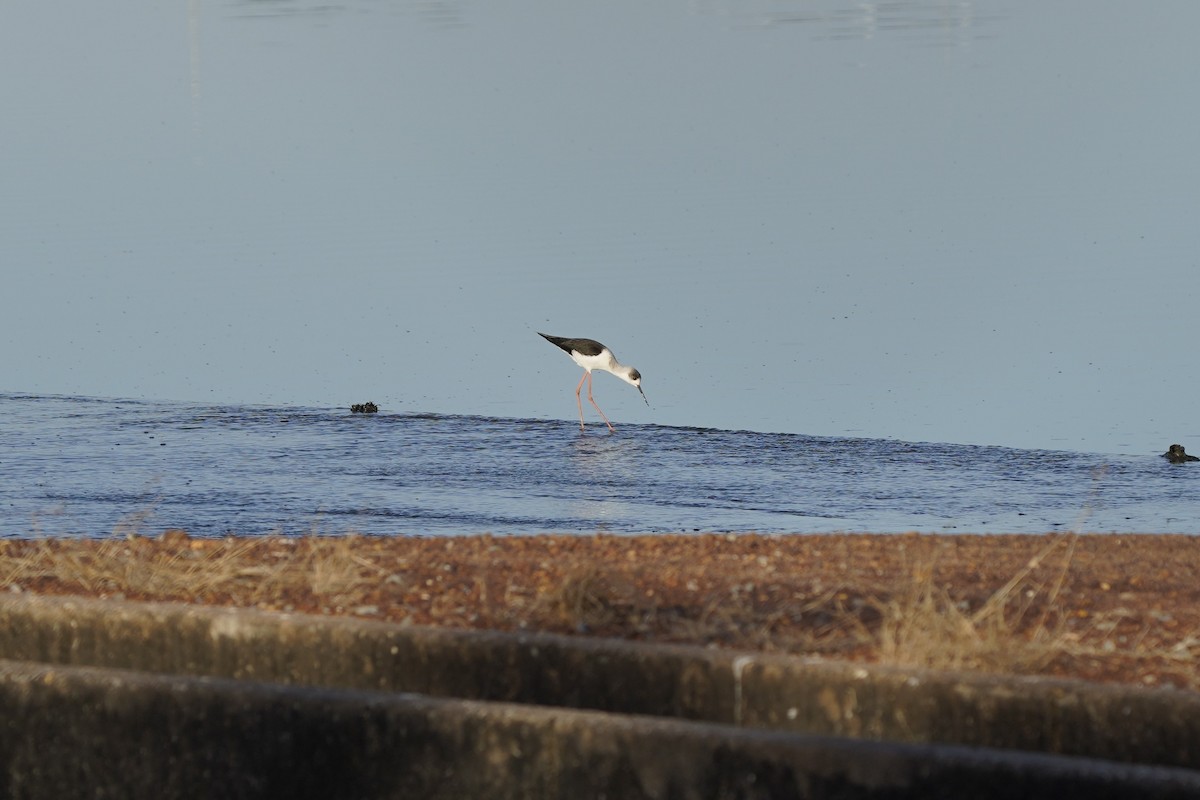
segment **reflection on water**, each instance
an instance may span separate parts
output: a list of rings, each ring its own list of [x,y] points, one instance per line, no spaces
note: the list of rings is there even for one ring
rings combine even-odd
[[[958,45],[983,36],[987,25],[1004,18],[995,11],[980,12],[974,0],[910,0],[906,2],[867,2],[847,3],[842,0],[761,0],[757,2],[693,2],[692,13],[727,17],[736,27],[767,27],[801,25],[811,28],[814,37],[820,39],[870,39],[880,35],[896,34],[909,36],[928,44]],[[334,4],[307,0],[241,0],[232,6],[232,16],[246,18],[325,17],[351,13],[401,13],[441,27],[461,27],[470,21],[462,3],[433,0],[410,0],[382,5],[361,0]],[[557,12],[556,4],[546,4],[541,13]],[[189,18],[193,17],[193,0],[189,0]],[[631,17],[636,17],[636,10],[630,6]]]
[[[773,532],[876,531],[1049,532],[1073,529],[1138,532],[1161,531],[1200,533],[1200,470],[1155,456],[1111,459],[1076,453],[632,425],[580,433],[577,423],[434,415],[353,415],[344,410],[166,404],[0,394],[0,504],[0,535],[88,535],[154,533],[177,526],[197,535],[288,533],[463,534],[473,533],[747,531]]]
[[[769,2],[704,4],[708,13],[718,13],[729,17],[741,26],[766,27],[799,25],[809,28],[816,39],[871,39],[881,35],[902,35],[927,45],[958,46],[987,35],[986,26],[1004,17],[993,11],[980,12],[973,0],[845,3],[832,0],[773,0]]]
[[[571,463],[575,472],[586,479],[595,479],[598,484],[615,480],[630,480],[634,472],[634,467],[642,454],[639,442],[623,435],[619,430],[617,435],[606,437],[582,435],[571,443],[572,450]],[[599,425],[593,433],[600,432]]]
[[[353,5],[341,3],[333,4],[322,2],[303,2],[299,0],[241,0],[233,6],[233,16],[247,18],[264,17],[262,18],[300,16],[324,16],[342,14],[352,11]]]
[[[461,3],[448,0],[398,0],[384,4],[351,0],[334,4],[312,0],[240,0],[232,6],[232,16],[247,18],[311,17],[318,18],[347,14],[374,13],[378,12],[397,13],[418,18],[423,22],[441,27],[458,27],[466,24]]]

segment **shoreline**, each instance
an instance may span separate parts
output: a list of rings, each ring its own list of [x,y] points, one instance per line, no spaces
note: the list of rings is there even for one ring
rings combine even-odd
[[[193,538],[176,529],[155,538],[0,539],[0,591],[192,603],[347,616],[406,624],[564,634],[686,644],[932,668],[1065,677],[1152,687],[1200,688],[1200,538],[1184,534],[704,534],[550,534],[454,537],[329,536]]]

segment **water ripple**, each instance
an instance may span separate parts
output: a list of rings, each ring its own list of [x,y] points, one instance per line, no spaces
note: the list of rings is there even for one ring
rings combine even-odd
[[[0,535],[98,535],[183,528],[195,535],[341,533],[448,535],[474,533],[741,531],[779,532],[876,531],[1042,532],[1075,529],[1107,531],[1200,533],[1200,468],[1170,464],[1155,455],[1111,457],[1071,452],[631,425],[612,436],[597,426],[581,435],[575,422],[418,414],[353,415],[341,409],[200,405],[0,393]]]

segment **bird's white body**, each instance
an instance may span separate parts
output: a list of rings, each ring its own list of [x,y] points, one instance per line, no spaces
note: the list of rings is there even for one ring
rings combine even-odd
[[[567,353],[578,366],[585,370],[584,375],[576,389],[577,403],[579,407],[581,430],[585,429],[580,394],[585,380],[588,385],[588,399],[596,409],[611,431],[615,429],[592,398],[591,375],[594,370],[606,371],[612,374],[637,388],[648,405],[648,401],[640,385],[642,375],[634,368],[620,363],[609,349],[599,342],[591,339],[557,337],[540,333],[538,334]]]
[[[598,355],[586,355],[574,350],[569,354],[575,363],[590,373],[595,370],[607,371],[612,374],[636,387],[640,386],[640,376],[634,368],[621,364],[610,351],[605,346]]]

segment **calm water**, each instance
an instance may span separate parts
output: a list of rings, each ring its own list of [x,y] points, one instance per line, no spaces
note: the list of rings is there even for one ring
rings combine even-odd
[[[1136,4],[1090,0],[613,0],[588,4],[546,0],[122,0],[63,7],[43,0],[0,2],[0,93],[6,113],[0,143],[1,392],[333,408],[368,397],[393,413],[548,419],[571,416],[578,370],[534,333],[599,338],[642,372],[651,406],[602,377],[599,401],[608,413],[638,425],[602,446],[649,448],[617,459],[653,497],[657,482],[698,478],[663,455],[671,427],[757,430],[834,438],[767,440],[821,460],[783,464],[764,479],[775,499],[710,502],[729,517],[696,516],[617,493],[634,511],[531,507],[521,480],[477,524],[528,514],[532,525],[884,525],[828,505],[822,476],[863,463],[861,439],[953,442],[1140,456],[1177,441],[1200,453],[1194,342],[1200,294],[1195,225],[1200,216],[1200,103],[1195,103],[1200,2],[1173,0]],[[373,421],[369,451],[339,464],[362,505],[425,525],[431,494],[393,470],[434,424],[407,417]],[[306,525],[374,524],[330,509],[335,493],[319,491],[261,507],[262,524]],[[960,507],[930,503],[930,524],[1007,524],[991,494]],[[210,421],[160,447],[240,465]],[[155,521],[179,509],[178,463],[137,467],[161,488]],[[259,525],[247,500],[218,524]],[[199,478],[189,462],[193,491],[225,491],[232,483]],[[455,462],[446,471],[500,480],[490,468]],[[79,516],[75,501],[47,498],[33,504]],[[305,446],[272,427],[282,458]],[[691,459],[725,464],[726,444]],[[277,465],[247,464],[257,483]]]
[[[563,532],[761,531],[765,532],[876,531],[1042,532],[1060,530],[1200,533],[1200,465],[1172,465],[1156,455],[1129,456],[623,424],[614,436],[595,424],[582,436],[574,422],[423,414],[352,415],[345,409],[178,404],[0,393],[0,535],[89,535],[136,532],[151,535],[173,526],[201,535],[287,533],[453,534]]]

